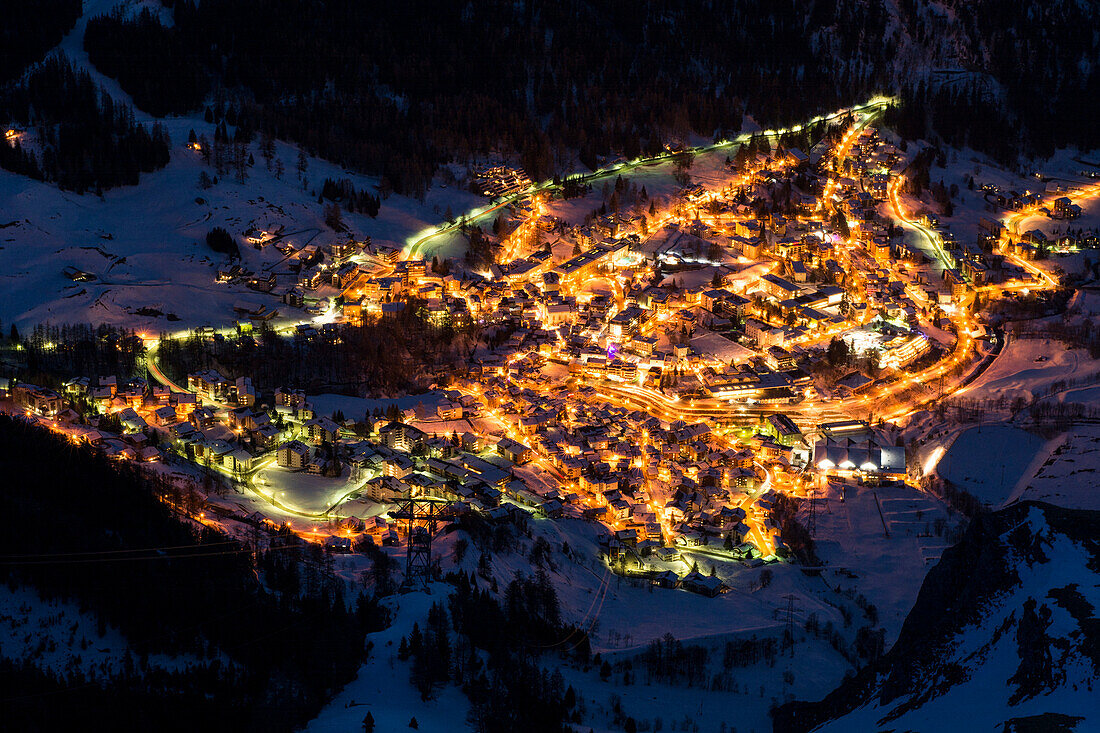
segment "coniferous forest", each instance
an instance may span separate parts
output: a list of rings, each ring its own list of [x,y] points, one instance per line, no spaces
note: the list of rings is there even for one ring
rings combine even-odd
[[[968,145],[1006,162],[1024,154],[1048,155],[1059,145],[1100,145],[1100,75],[1096,63],[1100,6],[1058,0],[1036,6],[993,0],[947,0],[942,14],[922,0],[906,0],[888,8],[881,2],[750,0],[729,3],[710,0],[567,0],[558,4],[424,0],[367,6],[348,0],[163,0],[163,10],[119,11],[89,19],[83,42],[92,62],[131,95],[137,107],[155,116],[195,112],[237,128],[234,139],[247,141],[256,131],[297,142],[311,152],[383,179],[382,190],[422,196],[439,165],[496,151],[515,155],[535,180],[621,155],[631,158],[695,136],[710,140],[740,129],[745,111],[766,127],[789,123],[885,92],[903,99],[893,121],[911,134],[938,137],[951,145]],[[80,3],[54,0],[55,13],[39,13],[41,3],[14,8],[15,15],[36,12],[19,37],[8,39],[1,73],[0,118],[59,125],[36,161],[20,149],[0,149],[0,166],[79,190],[132,183],[139,173],[163,165],[162,135],[132,123],[128,110],[112,108],[63,62],[14,82],[72,26]],[[42,96],[69,102],[30,108],[25,100]]]
[[[36,178],[53,182],[62,188],[80,193],[137,183],[141,174],[161,168],[168,163],[170,140],[159,124],[148,126],[134,122],[133,109],[117,102],[94,82],[86,71],[76,68],[62,55],[52,55],[41,64],[34,67],[18,85],[10,86],[0,96],[0,119],[11,119],[36,125],[36,155],[30,155],[21,144],[0,146],[0,166]]]
[[[201,109],[214,94],[210,115],[218,118],[228,106],[248,126],[301,142],[314,153],[384,177],[396,192],[420,194],[440,163],[494,150],[515,151],[534,178],[550,177],[575,150],[584,164],[595,165],[600,156],[635,156],[692,134],[711,139],[739,129],[746,109],[763,124],[784,124],[882,92],[901,92],[916,130],[938,129],[950,143],[963,143],[1005,157],[1024,146],[1042,154],[1057,144],[1095,145],[1100,139],[1094,125],[1100,74],[1079,60],[1095,57],[1100,42],[1086,30],[1097,26],[1097,7],[1056,1],[1040,9],[994,0],[948,2],[960,21],[949,27],[920,0],[900,2],[895,20],[882,3],[832,0],[764,2],[573,0],[555,4],[423,0],[365,8],[354,1],[180,0],[172,4],[175,25],[166,28],[151,14],[94,18],[84,39],[90,56],[104,72],[117,77],[141,108],[159,114]],[[920,55],[923,66],[898,57],[901,48]],[[946,81],[937,75],[940,67],[967,72]],[[1068,124],[1045,124],[1054,112]]]
[[[0,25],[0,71],[0,85],[18,77],[27,66],[40,60],[52,48],[58,44],[66,33],[73,27],[82,10],[82,0],[38,0],[34,2],[6,3],[3,9],[3,21]]]

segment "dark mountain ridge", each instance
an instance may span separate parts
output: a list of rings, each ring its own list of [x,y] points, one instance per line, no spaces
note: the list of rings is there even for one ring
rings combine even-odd
[[[387,179],[384,188],[419,196],[442,164],[500,153],[517,159],[537,179],[619,155],[631,158],[693,136],[718,139],[738,130],[747,111],[764,126],[782,126],[883,93],[897,94],[903,103],[890,120],[910,138],[936,134],[951,145],[968,145],[1009,162],[1024,154],[1048,155],[1057,145],[1100,146],[1100,36],[1100,5],[1060,0],[1034,5],[995,0],[900,0],[736,0],[564,0],[558,3],[428,0],[365,5],[351,0],[163,0],[172,24],[150,11],[121,10],[89,20],[84,42],[93,64],[120,83],[138,107],[157,116],[202,111],[210,120],[226,120],[246,142],[259,131],[300,143],[314,154]]]

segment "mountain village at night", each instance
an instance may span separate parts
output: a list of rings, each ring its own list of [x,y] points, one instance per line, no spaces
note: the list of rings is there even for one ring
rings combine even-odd
[[[1096,609],[1100,602],[1100,138],[1077,115],[1096,121],[1097,10],[1058,1],[1030,17],[979,3],[686,3],[446,4],[418,0],[407,10],[296,0],[274,7],[242,0],[51,0],[14,11],[0,84],[0,465],[4,465],[0,662],[12,730],[60,729],[362,731],[897,731],[1084,732],[1100,725]],[[1016,100],[1041,86],[1045,119]],[[740,23],[770,21],[757,39]]]

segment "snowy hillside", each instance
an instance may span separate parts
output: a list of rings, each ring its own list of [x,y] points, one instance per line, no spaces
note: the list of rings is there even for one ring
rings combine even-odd
[[[1012,731],[1021,730],[1095,730],[1100,721],[1100,705],[1092,691],[1100,674],[1100,629],[1094,611],[1100,603],[1098,588],[1100,514],[1029,502],[975,520],[961,544],[946,551],[940,564],[930,572],[896,644],[882,659],[817,703],[798,703],[783,707],[776,719],[776,731],[922,730]]]
[[[265,303],[301,320],[305,316],[282,307],[274,297],[249,291],[243,285],[216,283],[216,269],[226,258],[207,247],[203,239],[214,226],[224,227],[242,243],[242,267],[254,271],[276,266],[284,256],[272,246],[259,250],[244,245],[244,234],[252,228],[269,231],[282,227],[293,243],[323,245],[343,238],[324,224],[323,206],[312,192],[325,178],[348,179],[364,189],[378,183],[318,159],[308,159],[303,183],[296,177],[297,148],[277,143],[275,160],[282,160],[287,172],[280,177],[258,155],[243,185],[228,175],[209,189],[199,187],[200,172],[213,173],[197,153],[184,146],[190,129],[212,137],[212,127],[197,119],[176,119],[165,122],[173,141],[173,159],[165,169],[143,176],[140,185],[107,191],[102,197],[72,194],[6,171],[0,171],[0,213],[0,320],[22,327],[45,322],[111,323],[154,331],[233,322],[233,303],[243,298]],[[456,188],[433,188],[424,203],[396,195],[384,201],[377,219],[353,212],[342,217],[356,237],[370,236],[374,244],[403,246],[416,232],[439,223],[448,207],[463,212],[483,200]],[[63,273],[68,266],[95,275],[94,281],[74,282]]]
[[[92,679],[108,679],[133,663],[135,652],[125,637],[116,629],[107,625],[93,612],[83,609],[77,604],[57,599],[45,599],[31,587],[0,585],[0,658],[28,663],[54,674],[69,674],[78,671]],[[149,669],[166,669],[183,668],[198,660],[190,655],[175,655],[155,654],[148,657]]]

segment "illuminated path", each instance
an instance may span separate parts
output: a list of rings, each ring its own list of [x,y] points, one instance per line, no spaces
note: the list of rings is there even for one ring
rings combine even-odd
[[[723,141],[709,145],[699,146],[616,164],[587,173],[562,178],[563,183],[555,184],[551,181],[531,185],[522,191],[509,195],[493,205],[471,211],[459,220],[423,234],[411,241],[405,251],[404,259],[420,257],[421,248],[433,239],[459,229],[463,223],[472,223],[502,208],[531,195],[560,189],[566,179],[582,184],[642,167],[669,161],[681,154],[697,155],[728,148],[748,142],[752,137],[753,133],[742,133],[732,140]],[[894,97],[874,97],[863,104],[814,118],[804,124],[776,130],[763,131],[763,137],[774,138],[792,132],[799,132],[805,127],[824,121],[830,121],[849,114],[861,114],[871,110],[875,115],[893,102]],[[866,126],[870,116],[861,123]]]

